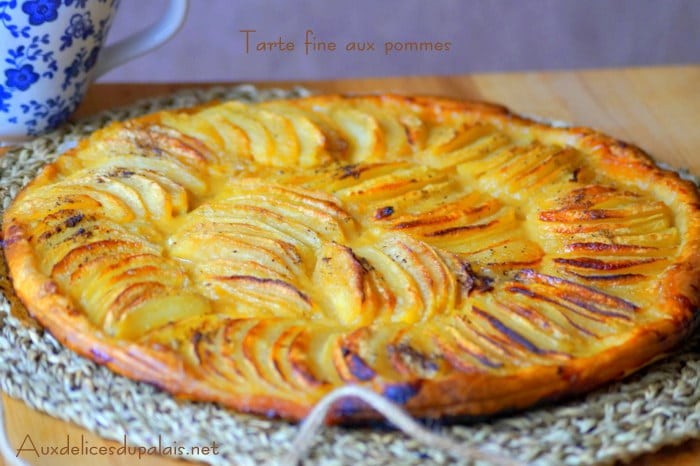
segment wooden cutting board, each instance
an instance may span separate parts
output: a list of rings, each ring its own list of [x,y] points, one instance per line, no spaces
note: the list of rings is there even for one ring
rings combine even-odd
[[[393,92],[413,94],[431,94],[499,102],[518,112],[595,128],[615,137],[638,145],[659,160],[688,169],[695,175],[700,175],[700,66],[684,66],[559,72],[387,78],[285,83],[255,83],[261,86],[283,86],[302,85],[317,92]],[[10,447],[16,451],[29,437],[36,446],[65,445],[69,434],[73,444],[97,447],[96,455],[57,455],[38,458],[31,453],[23,452],[20,457],[31,464],[59,466],[63,465],[118,466],[136,464],[144,466],[168,466],[189,464],[185,461],[153,456],[139,458],[127,455],[99,455],[99,447],[120,447],[119,443],[103,440],[79,427],[49,417],[3,394]],[[138,99],[162,95],[185,88],[215,85],[215,84],[98,84],[92,87],[75,117],[87,116],[105,109],[132,104]],[[632,463],[637,466],[688,466],[700,464],[700,440],[690,440],[679,446],[666,448],[657,453],[641,457]]]

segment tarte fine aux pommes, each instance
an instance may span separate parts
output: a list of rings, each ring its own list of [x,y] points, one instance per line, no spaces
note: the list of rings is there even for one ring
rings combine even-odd
[[[587,128],[557,128],[519,116],[497,105],[437,98],[379,95],[375,96],[322,96],[248,104],[232,101],[179,110],[162,111],[102,128],[48,165],[17,196],[3,216],[4,249],[15,291],[32,315],[60,341],[80,354],[134,379],[153,383],[182,398],[218,402],[239,411],[299,420],[331,389],[350,384],[371,388],[422,417],[488,415],[586,391],[623,376],[668,353],[694,329],[698,304],[700,221],[697,187],[658,167],[639,149]],[[330,423],[374,418],[375,414],[359,401],[347,400],[332,409]]]

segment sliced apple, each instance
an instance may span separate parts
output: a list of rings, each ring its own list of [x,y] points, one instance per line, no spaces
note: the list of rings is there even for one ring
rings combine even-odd
[[[340,383],[341,379],[335,367],[332,363],[334,350],[337,346],[341,333],[336,326],[327,326],[319,324],[313,324],[300,331],[290,343],[288,357],[297,386],[304,388],[309,387],[321,387],[327,385],[336,385]]]
[[[257,119],[250,114],[246,106],[238,102],[228,102],[216,108],[216,112],[230,124],[240,129],[246,136],[250,145],[250,151],[254,161],[263,165],[271,165],[275,151],[275,142],[269,130]]]
[[[384,160],[385,146],[385,137],[380,125],[376,118],[365,112],[352,108],[348,108],[341,106],[331,109],[330,116],[342,131],[350,143],[350,153],[346,159],[351,163],[366,162],[375,162]]]
[[[175,160],[163,158],[152,158],[136,156],[124,156],[104,161],[103,168],[117,168],[126,166],[131,167],[135,170],[151,170],[160,174],[172,180],[197,196],[202,196],[208,191],[208,187],[203,179],[201,174],[189,169]]]
[[[389,106],[379,106],[372,104],[359,104],[357,108],[371,116],[379,123],[380,130],[383,135],[384,147],[385,152],[383,158],[390,159],[399,160],[411,153],[411,146],[408,142],[406,127],[399,121],[399,113]]]
[[[373,246],[363,246],[355,249],[356,255],[366,260],[376,275],[381,275],[381,283],[374,286],[380,286],[384,284],[389,288],[391,296],[396,300],[394,306],[382,306],[382,312],[376,315],[376,319],[383,322],[399,322],[414,323],[420,320],[425,308],[420,287],[412,276],[399,262],[377,247]]]
[[[333,242],[325,242],[323,246],[312,277],[313,282],[319,287],[324,299],[324,312],[335,321],[344,326],[351,326],[366,325],[373,320],[381,302],[368,281],[367,270],[350,248]]]
[[[120,319],[110,325],[106,322],[106,329],[113,332],[117,338],[134,339],[153,329],[171,322],[176,322],[191,317],[204,315],[212,311],[209,301],[197,294],[180,292],[176,295],[157,296],[147,300],[122,314]]]
[[[164,126],[172,128],[182,133],[194,138],[206,144],[208,148],[214,152],[219,152],[223,150],[225,142],[216,128],[206,117],[201,114],[181,113],[165,113],[161,121]]]

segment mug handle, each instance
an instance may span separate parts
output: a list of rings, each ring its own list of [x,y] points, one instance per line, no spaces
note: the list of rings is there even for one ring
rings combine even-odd
[[[100,57],[96,65],[93,79],[95,79],[113,68],[148,52],[161,45],[173,36],[181,27],[186,17],[189,5],[189,0],[170,0],[165,15],[158,21],[149,27],[108,46],[100,53]]]

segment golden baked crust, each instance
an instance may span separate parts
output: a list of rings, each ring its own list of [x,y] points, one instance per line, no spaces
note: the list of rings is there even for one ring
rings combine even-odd
[[[700,264],[700,218],[696,186],[657,166],[637,148],[585,128],[556,128],[520,117],[497,105],[434,98],[385,96],[324,96],[247,105],[235,101],[178,111],[164,111],[101,129],[46,167],[18,196],[3,216],[4,249],[16,292],[35,318],[68,347],[127,376],[153,383],[181,397],[218,402],[242,411],[300,420],[329,389],[356,383],[382,393],[417,416],[489,415],[588,390],[640,368],[671,350],[695,328]],[[330,423],[374,417],[365,405],[351,400],[335,406]]]

